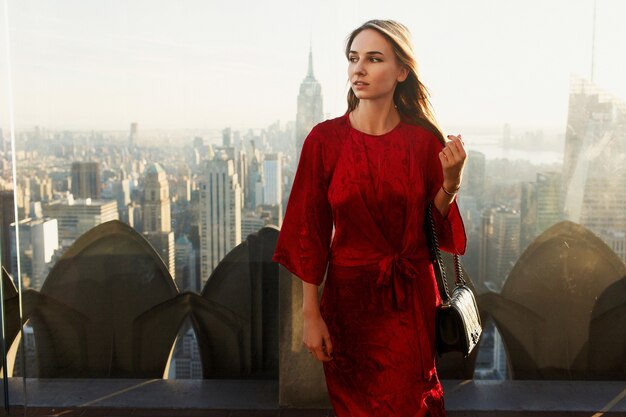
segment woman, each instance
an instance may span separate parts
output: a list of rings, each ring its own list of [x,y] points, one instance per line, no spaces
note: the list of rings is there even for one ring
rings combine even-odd
[[[304,344],[314,358],[322,362],[330,399],[337,417],[445,416],[443,391],[435,370],[435,309],[441,303],[429,254],[424,226],[426,207],[432,202],[440,249],[463,255],[466,245],[465,231],[455,198],[460,186],[466,155],[461,136],[449,136],[450,141],[445,142],[430,112],[426,89],[419,80],[408,28],[392,20],[370,20],[352,32],[346,44],[349,77],[348,110],[343,116],[316,124],[305,140],[273,259],[281,263],[303,281]],[[318,288],[327,275],[321,299],[318,305]]]

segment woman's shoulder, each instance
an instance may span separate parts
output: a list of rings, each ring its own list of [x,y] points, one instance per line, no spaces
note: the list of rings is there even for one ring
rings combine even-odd
[[[326,119],[314,125],[309,134],[309,135],[314,141],[318,141],[325,146],[335,146],[341,142],[346,136],[345,134],[347,126],[346,121],[346,115],[342,115],[334,118]]]
[[[334,118],[326,119],[316,124],[312,129],[315,130],[319,133],[335,133],[339,130],[347,128],[346,118],[345,114]]]

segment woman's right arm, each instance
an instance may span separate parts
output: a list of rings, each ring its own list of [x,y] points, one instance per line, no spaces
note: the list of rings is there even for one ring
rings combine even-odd
[[[281,263],[303,282],[304,344],[319,361],[331,360],[332,348],[328,330],[321,316],[318,298],[318,288],[323,282],[329,258],[333,224],[332,208],[328,199],[328,194],[330,169],[324,163],[325,138],[333,132],[327,132],[325,123],[318,123],[311,131],[303,143],[299,161],[272,261]]]
[[[304,324],[303,341],[309,351],[312,351],[314,356],[321,361],[328,361],[332,360],[332,346],[329,333],[326,325],[320,313],[318,297],[318,286],[314,284],[308,283],[303,281],[303,320]]]

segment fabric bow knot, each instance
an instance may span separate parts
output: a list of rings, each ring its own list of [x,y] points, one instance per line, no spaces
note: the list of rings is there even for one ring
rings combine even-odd
[[[394,307],[399,310],[406,310],[406,285],[402,277],[413,279],[417,278],[418,273],[412,260],[396,252],[383,257],[379,262],[380,270],[376,283],[379,286],[386,286],[391,285],[391,289]]]

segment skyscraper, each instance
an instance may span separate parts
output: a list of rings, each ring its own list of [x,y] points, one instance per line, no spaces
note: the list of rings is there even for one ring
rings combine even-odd
[[[282,203],[282,158],[281,151],[277,153],[269,153],[265,155],[265,159],[263,165],[264,185],[263,204],[276,205]]]
[[[232,147],[233,145],[233,138],[232,131],[230,127],[229,127],[222,129],[222,146],[227,147]]]
[[[75,200],[70,195],[67,201],[55,201],[43,206],[43,216],[58,220],[58,236],[61,246],[68,247],[80,236],[96,226],[111,220],[118,220],[117,201],[101,201],[88,199],[84,200]]]
[[[100,199],[101,194],[100,185],[100,177],[99,162],[73,162],[71,168],[71,184],[72,193],[75,198],[88,199],[86,198],[96,199]]]
[[[557,172],[543,172],[537,174],[537,178],[536,182],[532,182],[522,183],[520,211],[521,220],[520,241],[520,250],[524,250],[539,235],[547,229],[561,220],[560,203],[561,179],[561,174]]]
[[[173,277],[175,276],[175,245],[174,234],[171,229],[171,213],[169,191],[169,186],[166,174],[160,164],[156,163],[151,165],[147,168],[144,183],[143,222],[143,234],[159,254]]]
[[[537,182],[523,182],[521,185],[520,212],[520,251],[523,252],[533,241],[537,235],[536,227],[537,223]]]
[[[491,281],[501,288],[509,273],[519,257],[520,233],[520,214],[516,211],[505,208],[500,208],[493,212],[493,256],[490,261],[495,263],[495,276],[491,277]]]
[[[30,279],[29,288],[37,290],[40,290],[44,280],[52,266],[51,263],[54,253],[59,247],[58,224],[57,219],[29,219],[19,221],[18,228],[20,235],[20,249],[19,253],[21,266],[22,277],[26,276]],[[11,271],[13,276],[17,277],[17,258],[18,254],[13,245],[12,250],[12,264],[6,266],[7,270]],[[15,223],[12,224],[13,228],[12,232],[15,233]]]
[[[505,207],[500,206],[484,209],[482,216],[480,239],[479,279],[492,290],[496,291],[500,289],[510,271],[519,257],[520,233],[520,213]]]
[[[321,86],[314,76],[313,71],[312,50],[310,47],[308,69],[307,75],[300,86],[300,91],[298,97],[298,103],[296,121],[296,164],[299,159],[303,143],[310,131],[315,125],[323,120],[323,104]]]
[[[171,230],[171,215],[169,193],[169,186],[166,174],[160,164],[156,163],[149,166],[147,170],[144,182],[143,227],[145,232],[167,232]]]
[[[241,242],[241,219],[242,197],[237,175],[232,159],[217,159],[207,162],[203,178],[200,183],[199,220],[200,250],[200,266],[201,288],[207,282],[211,273],[228,252]]]
[[[177,238],[176,241],[176,261],[176,281],[179,291],[188,291],[199,292],[201,289],[197,283],[196,260],[196,253],[190,240],[184,235]]]
[[[263,184],[263,177],[261,157],[262,157],[260,150],[256,149],[253,140],[252,142],[251,157],[247,166],[247,174],[245,178],[239,178],[240,181],[246,180],[246,185],[244,188],[245,203],[246,207],[253,209],[262,203],[262,197],[257,189],[258,184]]]
[[[0,265],[5,267],[8,270],[10,270],[11,260],[11,252],[12,248],[15,244],[12,239],[11,225],[15,220],[14,202],[15,198],[13,190],[1,190],[0,195]]]
[[[601,90],[585,79],[572,77],[570,84],[569,104],[562,180],[563,194],[563,210],[565,218],[587,227],[606,241],[613,232],[626,230],[626,166],[624,162],[626,155],[626,104],[612,95]]]
[[[537,213],[536,234],[538,235],[561,220],[560,208],[559,204],[560,200],[561,174],[557,172],[543,172],[537,174],[536,188],[537,196]]]

